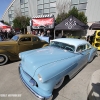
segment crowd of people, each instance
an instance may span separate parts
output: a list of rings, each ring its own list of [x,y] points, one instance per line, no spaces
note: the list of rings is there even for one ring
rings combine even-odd
[[[30,33],[26,33],[29,34],[33,34],[39,36],[46,36],[50,38],[51,39],[53,39],[54,37],[53,34],[52,35],[50,30],[43,31],[45,30],[34,30]],[[11,30],[12,31],[8,32],[5,30],[6,31],[0,30],[0,40],[2,40],[11,39],[15,34],[15,32]],[[60,33],[56,33],[56,37],[55,38],[66,38],[69,34],[67,34],[67,36],[64,34]],[[93,42],[94,35],[90,36],[89,34],[86,39],[91,45]]]
[[[86,40],[91,44],[92,44],[94,39],[94,35],[90,35],[92,36],[88,35]]]
[[[9,39],[11,39],[14,35],[13,31],[7,32],[7,30],[3,31],[5,30],[0,30],[0,37],[1,41]]]
[[[32,34],[39,36],[46,36],[50,38],[52,38],[53,37],[50,30],[44,30],[46,31],[42,30],[34,30],[33,29]]]

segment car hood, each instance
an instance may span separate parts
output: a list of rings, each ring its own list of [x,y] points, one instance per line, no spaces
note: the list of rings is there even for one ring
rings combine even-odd
[[[70,58],[74,56],[75,56],[75,54],[62,49],[61,49],[54,47],[48,46],[40,49],[32,50],[20,53],[19,55],[22,60],[21,61],[22,66],[24,71],[28,73],[29,75],[33,77],[36,70],[41,67],[45,65],[59,61]]]

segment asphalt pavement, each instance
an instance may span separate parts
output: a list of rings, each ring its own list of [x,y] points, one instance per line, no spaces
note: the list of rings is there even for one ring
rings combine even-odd
[[[65,81],[61,87],[61,88],[58,89],[53,91],[53,96],[54,94],[53,100],[87,100],[87,90],[91,76],[93,73],[95,71],[99,69],[100,69],[100,51],[98,51],[98,57],[97,57],[90,63],[85,66],[73,79],[69,80],[66,77]],[[36,99],[32,93],[26,88],[22,82],[19,77],[18,66],[20,62],[21,61],[16,61],[18,62],[12,62],[7,64],[3,66],[0,66],[0,100],[36,100]]]

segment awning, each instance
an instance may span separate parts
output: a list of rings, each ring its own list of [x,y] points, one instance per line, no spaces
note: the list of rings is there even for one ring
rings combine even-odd
[[[98,22],[96,22],[92,24],[89,28],[89,29],[96,30],[100,30],[100,21]]]
[[[88,29],[88,25],[85,24],[73,16],[72,15],[70,16],[66,19],[64,20],[59,24],[55,26],[55,30],[64,30],[75,31]]]

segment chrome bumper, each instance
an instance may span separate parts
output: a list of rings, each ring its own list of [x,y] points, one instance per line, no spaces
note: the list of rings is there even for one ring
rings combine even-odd
[[[25,81],[22,76],[20,72],[20,65],[19,68],[19,74],[22,81],[29,90],[36,96],[37,100],[52,100],[53,95],[52,95],[48,97],[44,97],[40,95],[37,93],[32,89],[31,88]]]

